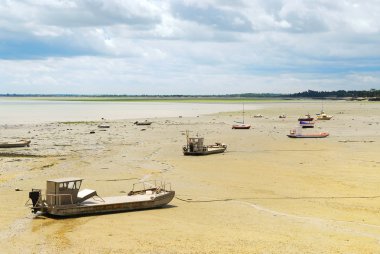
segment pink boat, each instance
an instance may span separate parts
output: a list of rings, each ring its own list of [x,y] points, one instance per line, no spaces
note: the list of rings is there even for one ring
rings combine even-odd
[[[290,134],[286,135],[290,138],[324,138],[330,135],[326,132],[316,133],[306,134],[302,134],[301,129],[302,128],[297,128],[290,131]]]
[[[232,127],[232,129],[250,129],[251,125],[245,124],[234,124]]]

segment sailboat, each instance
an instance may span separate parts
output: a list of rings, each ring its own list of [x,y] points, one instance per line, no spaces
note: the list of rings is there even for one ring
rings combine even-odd
[[[245,114],[244,107],[244,103],[243,105],[243,119],[242,123],[240,123],[232,125],[232,129],[250,129],[251,125],[247,124],[244,123],[244,112]]]

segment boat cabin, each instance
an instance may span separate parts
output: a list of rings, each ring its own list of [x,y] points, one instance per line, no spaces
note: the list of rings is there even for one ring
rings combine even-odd
[[[46,200],[47,204],[51,206],[58,205],[67,205],[76,204],[81,202],[89,198],[97,195],[96,190],[85,189],[79,192],[83,178],[60,178],[62,179],[47,180],[46,196]]]
[[[295,135],[302,135],[302,128],[298,127],[295,128],[290,131],[290,134]]]
[[[203,146],[204,140],[204,138],[200,138],[196,137],[198,138],[188,138],[188,148],[190,152],[199,152],[204,150],[204,144]]]

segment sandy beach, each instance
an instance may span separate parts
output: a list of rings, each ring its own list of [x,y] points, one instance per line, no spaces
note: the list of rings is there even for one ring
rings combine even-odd
[[[0,149],[0,253],[320,253],[380,253],[380,156],[380,103],[331,101],[324,103],[325,112],[335,116],[329,121],[318,121],[314,130],[307,132],[329,132],[330,136],[323,139],[291,139],[286,136],[291,128],[297,125],[297,118],[309,112],[315,116],[321,109],[321,102],[294,102],[260,103],[260,109],[245,111],[245,121],[253,126],[250,130],[233,130],[230,125],[241,119],[241,112],[225,112],[195,117],[172,117],[156,118],[151,126],[134,126],[133,121],[145,119],[107,120],[111,128],[103,130],[97,128],[99,122],[59,122],[0,126],[1,139],[31,138],[32,142],[29,148]],[[63,219],[55,219],[33,215],[25,205],[31,188],[46,188],[46,180],[70,176],[84,177],[83,187],[97,190],[100,196],[122,195],[130,190],[133,183],[146,179],[162,179],[171,183],[177,197],[167,206],[160,209]],[[229,146],[225,153],[200,157],[182,156],[182,145],[186,144],[185,130],[204,137],[206,143],[224,142]],[[286,114],[287,118],[279,119],[279,114]],[[263,118],[253,118],[260,113]]]

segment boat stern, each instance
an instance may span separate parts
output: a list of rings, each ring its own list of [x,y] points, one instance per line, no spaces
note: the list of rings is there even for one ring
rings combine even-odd
[[[27,201],[31,200],[32,202],[30,209],[31,208],[32,213],[36,214],[38,212],[45,212],[45,210],[46,210],[44,205],[42,199],[41,189],[31,189],[33,190],[29,192],[29,200]]]

